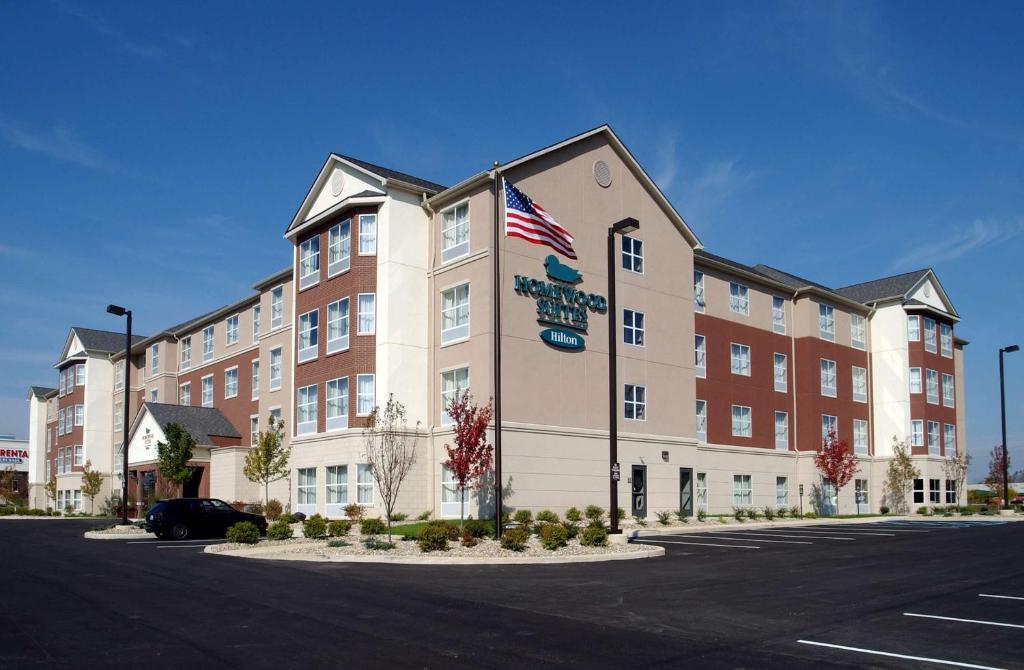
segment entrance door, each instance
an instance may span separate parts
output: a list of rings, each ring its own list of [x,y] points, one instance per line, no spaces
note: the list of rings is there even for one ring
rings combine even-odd
[[[646,491],[646,465],[632,465],[632,490],[631,499],[632,515],[636,517],[646,517],[647,508]]]
[[[192,469],[191,477],[183,483],[183,492],[182,497],[189,498],[199,497],[199,488],[203,473],[203,468],[197,467]]]
[[[686,517],[692,517],[694,513],[693,506],[693,472],[692,468],[680,468],[680,495],[679,508]]]

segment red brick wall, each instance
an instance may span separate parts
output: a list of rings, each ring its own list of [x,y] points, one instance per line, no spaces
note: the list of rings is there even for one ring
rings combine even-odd
[[[865,351],[812,337],[796,338],[796,364],[792,369],[796,379],[797,429],[798,446],[800,451],[818,451],[822,446],[821,423],[823,414],[837,416],[838,438],[844,440],[853,448],[853,419],[869,420],[870,388],[870,370],[868,374],[867,402],[853,402],[852,366],[868,369],[868,357]],[[824,358],[835,361],[837,397],[833,398],[821,394],[821,366],[819,361]],[[870,428],[869,424],[869,447],[872,451],[875,446],[870,444]]]
[[[258,413],[258,401],[252,401],[251,361],[259,358],[259,349],[253,349],[202,367],[193,368],[177,377],[178,388],[185,383],[191,383],[191,406],[202,406],[202,378],[208,375],[213,375],[213,406],[221,411],[241,435],[241,439],[230,443],[250,446],[250,417]],[[238,366],[238,394],[231,398],[224,398],[224,373],[227,369]],[[170,401],[173,405],[178,403],[178,395]],[[261,375],[269,374],[261,369]]]
[[[70,413],[73,423],[75,405],[85,405],[85,386],[71,386],[70,392],[58,397],[58,409],[67,411],[70,407]],[[56,448],[72,447],[83,444],[84,432],[84,426],[73,426],[71,432],[56,437]],[[72,465],[71,472],[83,472],[83,466],[74,466],[74,455],[72,450]],[[58,369],[62,372],[67,369],[73,369],[77,363],[69,363]],[[98,420],[95,416],[88,418],[93,421]],[[57,453],[55,448],[53,457],[56,458]],[[72,381],[74,381],[74,373],[72,372]]]
[[[943,436],[944,424],[957,424],[957,409],[943,406],[942,383],[942,374],[949,374],[954,376],[954,403],[956,386],[962,381],[956,378],[954,358],[946,358],[941,355],[941,340],[939,333],[940,319],[936,319],[936,353],[926,352],[925,347],[924,320],[923,315],[919,315],[921,329],[921,337],[919,341],[908,341],[908,362],[910,368],[921,367],[921,394],[910,394],[910,402],[911,420],[923,420],[923,446],[911,448],[913,455],[928,455],[927,436],[927,421],[937,421],[940,425],[940,453],[944,453],[944,445]],[[927,369],[937,370],[939,389],[938,404],[928,404],[927,399]],[[953,325],[947,321],[947,325]]]

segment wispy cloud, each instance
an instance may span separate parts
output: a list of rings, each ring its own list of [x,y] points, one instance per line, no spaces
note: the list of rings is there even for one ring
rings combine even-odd
[[[1009,223],[1005,223],[989,220],[976,219],[968,226],[951,230],[948,237],[926,245],[917,247],[893,261],[890,270],[900,270],[956,260],[980,248],[1004,243],[1024,233],[1024,219]]]
[[[678,172],[679,162],[677,156],[678,134],[674,132],[668,132],[658,146],[657,154],[659,163],[658,172],[655,176],[655,181],[662,191],[668,192],[675,182]]]
[[[124,32],[104,17],[88,12],[84,7],[61,0],[53,0],[54,4],[64,12],[78,19],[100,36],[108,40],[119,50],[132,55],[148,59],[157,59],[163,55],[163,50],[155,46],[141,43],[128,37]]]
[[[106,163],[99,151],[82,140],[72,128],[59,124],[46,128],[32,128],[12,119],[0,117],[0,138],[12,145],[24,150],[42,154],[57,159],[96,169],[106,168]]]
[[[707,227],[712,212],[749,183],[757,175],[754,171],[742,169],[737,159],[725,159],[711,162],[705,165],[692,180],[683,185],[681,201],[683,214],[693,223],[698,223],[703,227]]]

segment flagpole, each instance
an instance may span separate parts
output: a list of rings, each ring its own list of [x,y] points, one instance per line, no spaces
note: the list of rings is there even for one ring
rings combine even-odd
[[[500,163],[495,160],[493,164],[494,176],[494,255],[493,259],[494,281],[494,359],[494,447],[496,507],[495,512],[495,538],[500,539],[502,531],[502,482],[501,467],[502,463],[501,376],[501,298],[499,248],[501,240],[500,199],[502,195],[501,176],[498,170]]]

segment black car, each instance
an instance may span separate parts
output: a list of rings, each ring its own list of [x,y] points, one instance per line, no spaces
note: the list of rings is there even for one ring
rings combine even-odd
[[[145,528],[161,539],[184,540],[193,537],[225,537],[228,528],[241,521],[251,521],[259,530],[261,535],[266,535],[267,520],[261,515],[238,511],[223,501],[211,498],[177,498],[157,502],[148,511],[145,520]]]

